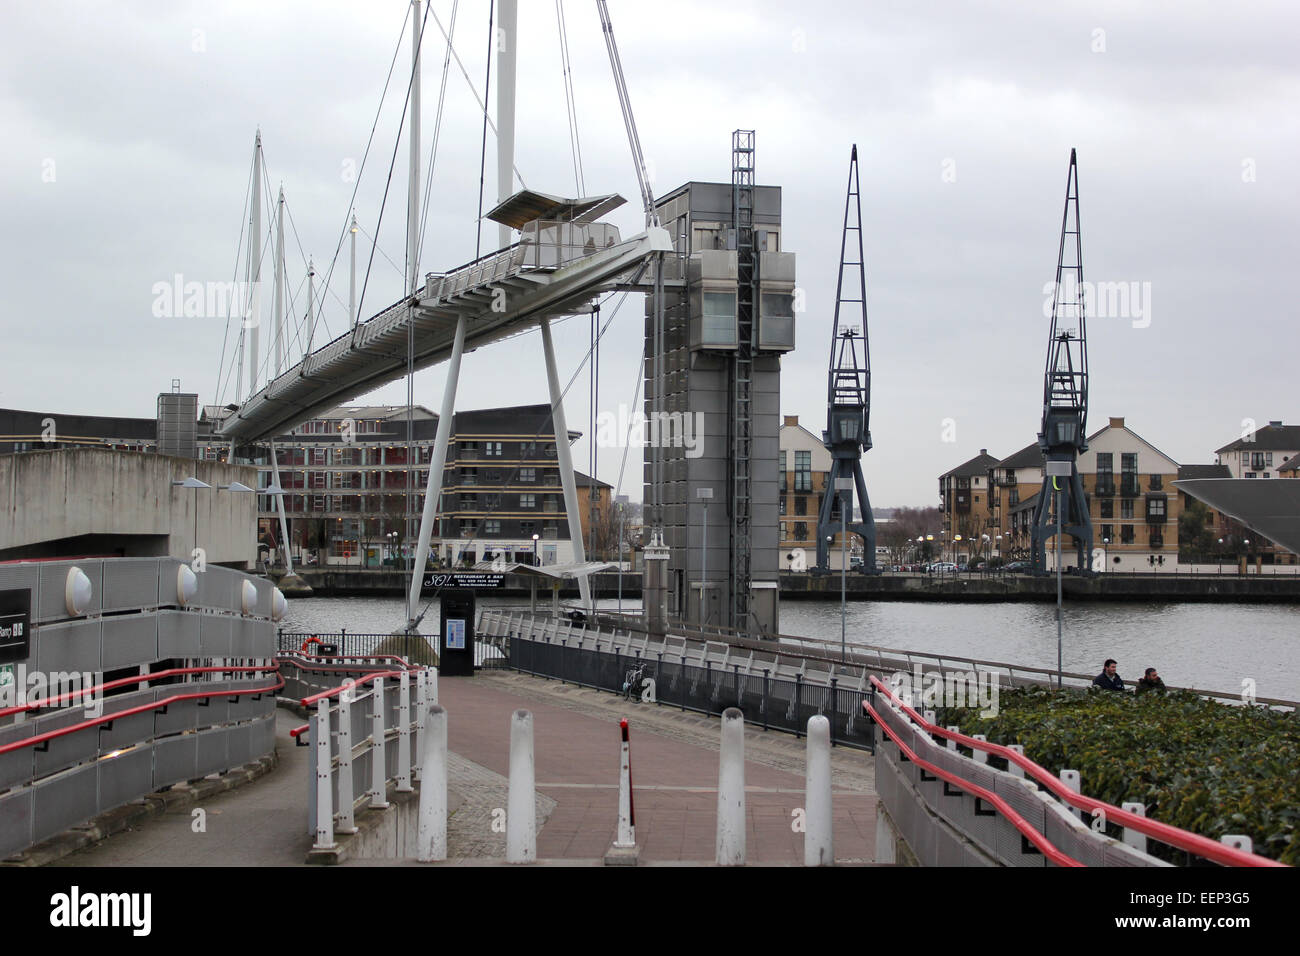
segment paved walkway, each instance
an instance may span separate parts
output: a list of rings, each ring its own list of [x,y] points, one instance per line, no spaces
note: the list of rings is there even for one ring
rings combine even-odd
[[[467,863],[504,857],[505,834],[493,828],[494,812],[505,807],[511,713],[522,708],[534,713],[539,859],[558,862],[599,861],[616,835],[620,716],[630,720],[637,831],[643,863],[713,862],[715,846],[719,721],[511,672],[482,672],[474,678],[441,678],[440,698],[449,715],[450,855]],[[280,765],[258,781],[203,802],[199,818],[191,807],[179,808],[53,864],[65,866],[301,866],[313,839],[306,831],[308,749],[294,746],[287,732],[304,721],[282,710],[276,719]],[[801,865],[803,837],[792,828],[793,811],[803,806],[804,742],[784,733],[746,728],[746,799],[749,863]],[[863,752],[836,747],[832,758],[835,855],[838,862],[869,862],[874,856],[875,800],[872,758]]]

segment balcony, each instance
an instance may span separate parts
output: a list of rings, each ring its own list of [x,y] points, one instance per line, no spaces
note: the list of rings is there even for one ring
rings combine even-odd
[[[1149,535],[1149,545],[1152,549],[1161,548],[1164,546],[1163,535],[1158,529],[1153,528]]]

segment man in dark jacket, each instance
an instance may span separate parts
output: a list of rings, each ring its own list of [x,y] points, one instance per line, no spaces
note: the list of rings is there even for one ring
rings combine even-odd
[[[1136,681],[1135,690],[1136,695],[1140,695],[1153,690],[1163,694],[1167,688],[1159,676],[1156,669],[1150,667],[1145,670],[1144,677]]]
[[[1120,691],[1124,691],[1124,683],[1117,673],[1117,662],[1113,659],[1107,659],[1104,664],[1103,672],[1093,679],[1092,685],[1103,689]]]

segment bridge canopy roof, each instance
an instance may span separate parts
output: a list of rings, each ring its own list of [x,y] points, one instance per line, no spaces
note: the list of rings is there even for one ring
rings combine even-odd
[[[516,229],[521,229],[528,223],[540,219],[579,222],[589,222],[624,204],[626,200],[617,194],[578,198],[565,198],[526,189],[516,193],[499,204],[486,215],[488,219]]]
[[[1204,478],[1174,481],[1174,486],[1263,536],[1275,544],[1292,552],[1300,553],[1300,479],[1262,480],[1258,479]]]

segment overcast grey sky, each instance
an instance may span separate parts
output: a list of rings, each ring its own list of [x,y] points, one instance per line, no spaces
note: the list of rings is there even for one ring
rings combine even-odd
[[[783,360],[782,409],[820,433],[849,145],[859,144],[873,370],[872,449],[863,464],[875,506],[935,503],[938,474],[985,449],[1004,457],[1034,440],[1039,424],[1047,332],[1043,286],[1053,280],[1069,150],[1078,148],[1085,279],[1134,285],[1128,314],[1090,320],[1091,431],[1113,414],[1179,462],[1203,462],[1240,432],[1243,419],[1298,421],[1295,409],[1297,194],[1300,10],[1287,3],[632,3],[609,4],[635,113],[659,194],[687,180],[729,180],[731,130],[756,128],[758,182],[784,187],[784,249],[795,252],[808,309],[798,317],[798,349]],[[6,4],[0,34],[0,191],[9,226],[0,234],[5,342],[0,407],[149,417],[174,376],[206,402],[233,397],[234,380],[218,384],[225,320],[154,316],[155,283],[233,278],[255,127],[262,129],[269,182],[284,186],[302,249],[327,274],[348,213],[353,183],[407,11],[406,2]],[[522,0],[517,165],[528,187],[568,195],[575,192],[553,1]],[[628,235],[641,225],[636,185],[594,3],[565,3],[587,193],[620,191],[630,202],[613,217]],[[482,113],[453,64],[420,269],[439,272],[473,257]],[[465,357],[459,408],[546,401],[537,333]],[[401,144],[380,235],[375,261],[363,311],[369,315],[401,294],[407,146]],[[410,39],[405,40],[356,200],[359,223],[374,235],[406,83]],[[642,302],[630,296],[603,346],[601,409],[631,404],[640,346]],[[481,96],[487,39],[487,0],[461,0],[454,41]],[[427,166],[445,44],[431,22],[423,47],[425,162]],[[346,245],[325,296],[330,336],[346,324]],[[565,379],[588,347],[585,318],[556,328]],[[416,375],[416,401],[437,409],[444,376],[441,366]],[[289,231],[290,287],[302,314],[304,259]],[[568,404],[570,427],[587,429],[585,376]],[[620,449],[601,448],[600,477],[617,480]],[[402,403],[404,383],[373,392],[368,401]],[[487,207],[496,190],[490,133]],[[434,12],[448,24],[452,0],[435,0]],[[641,495],[631,467],[623,490]]]

